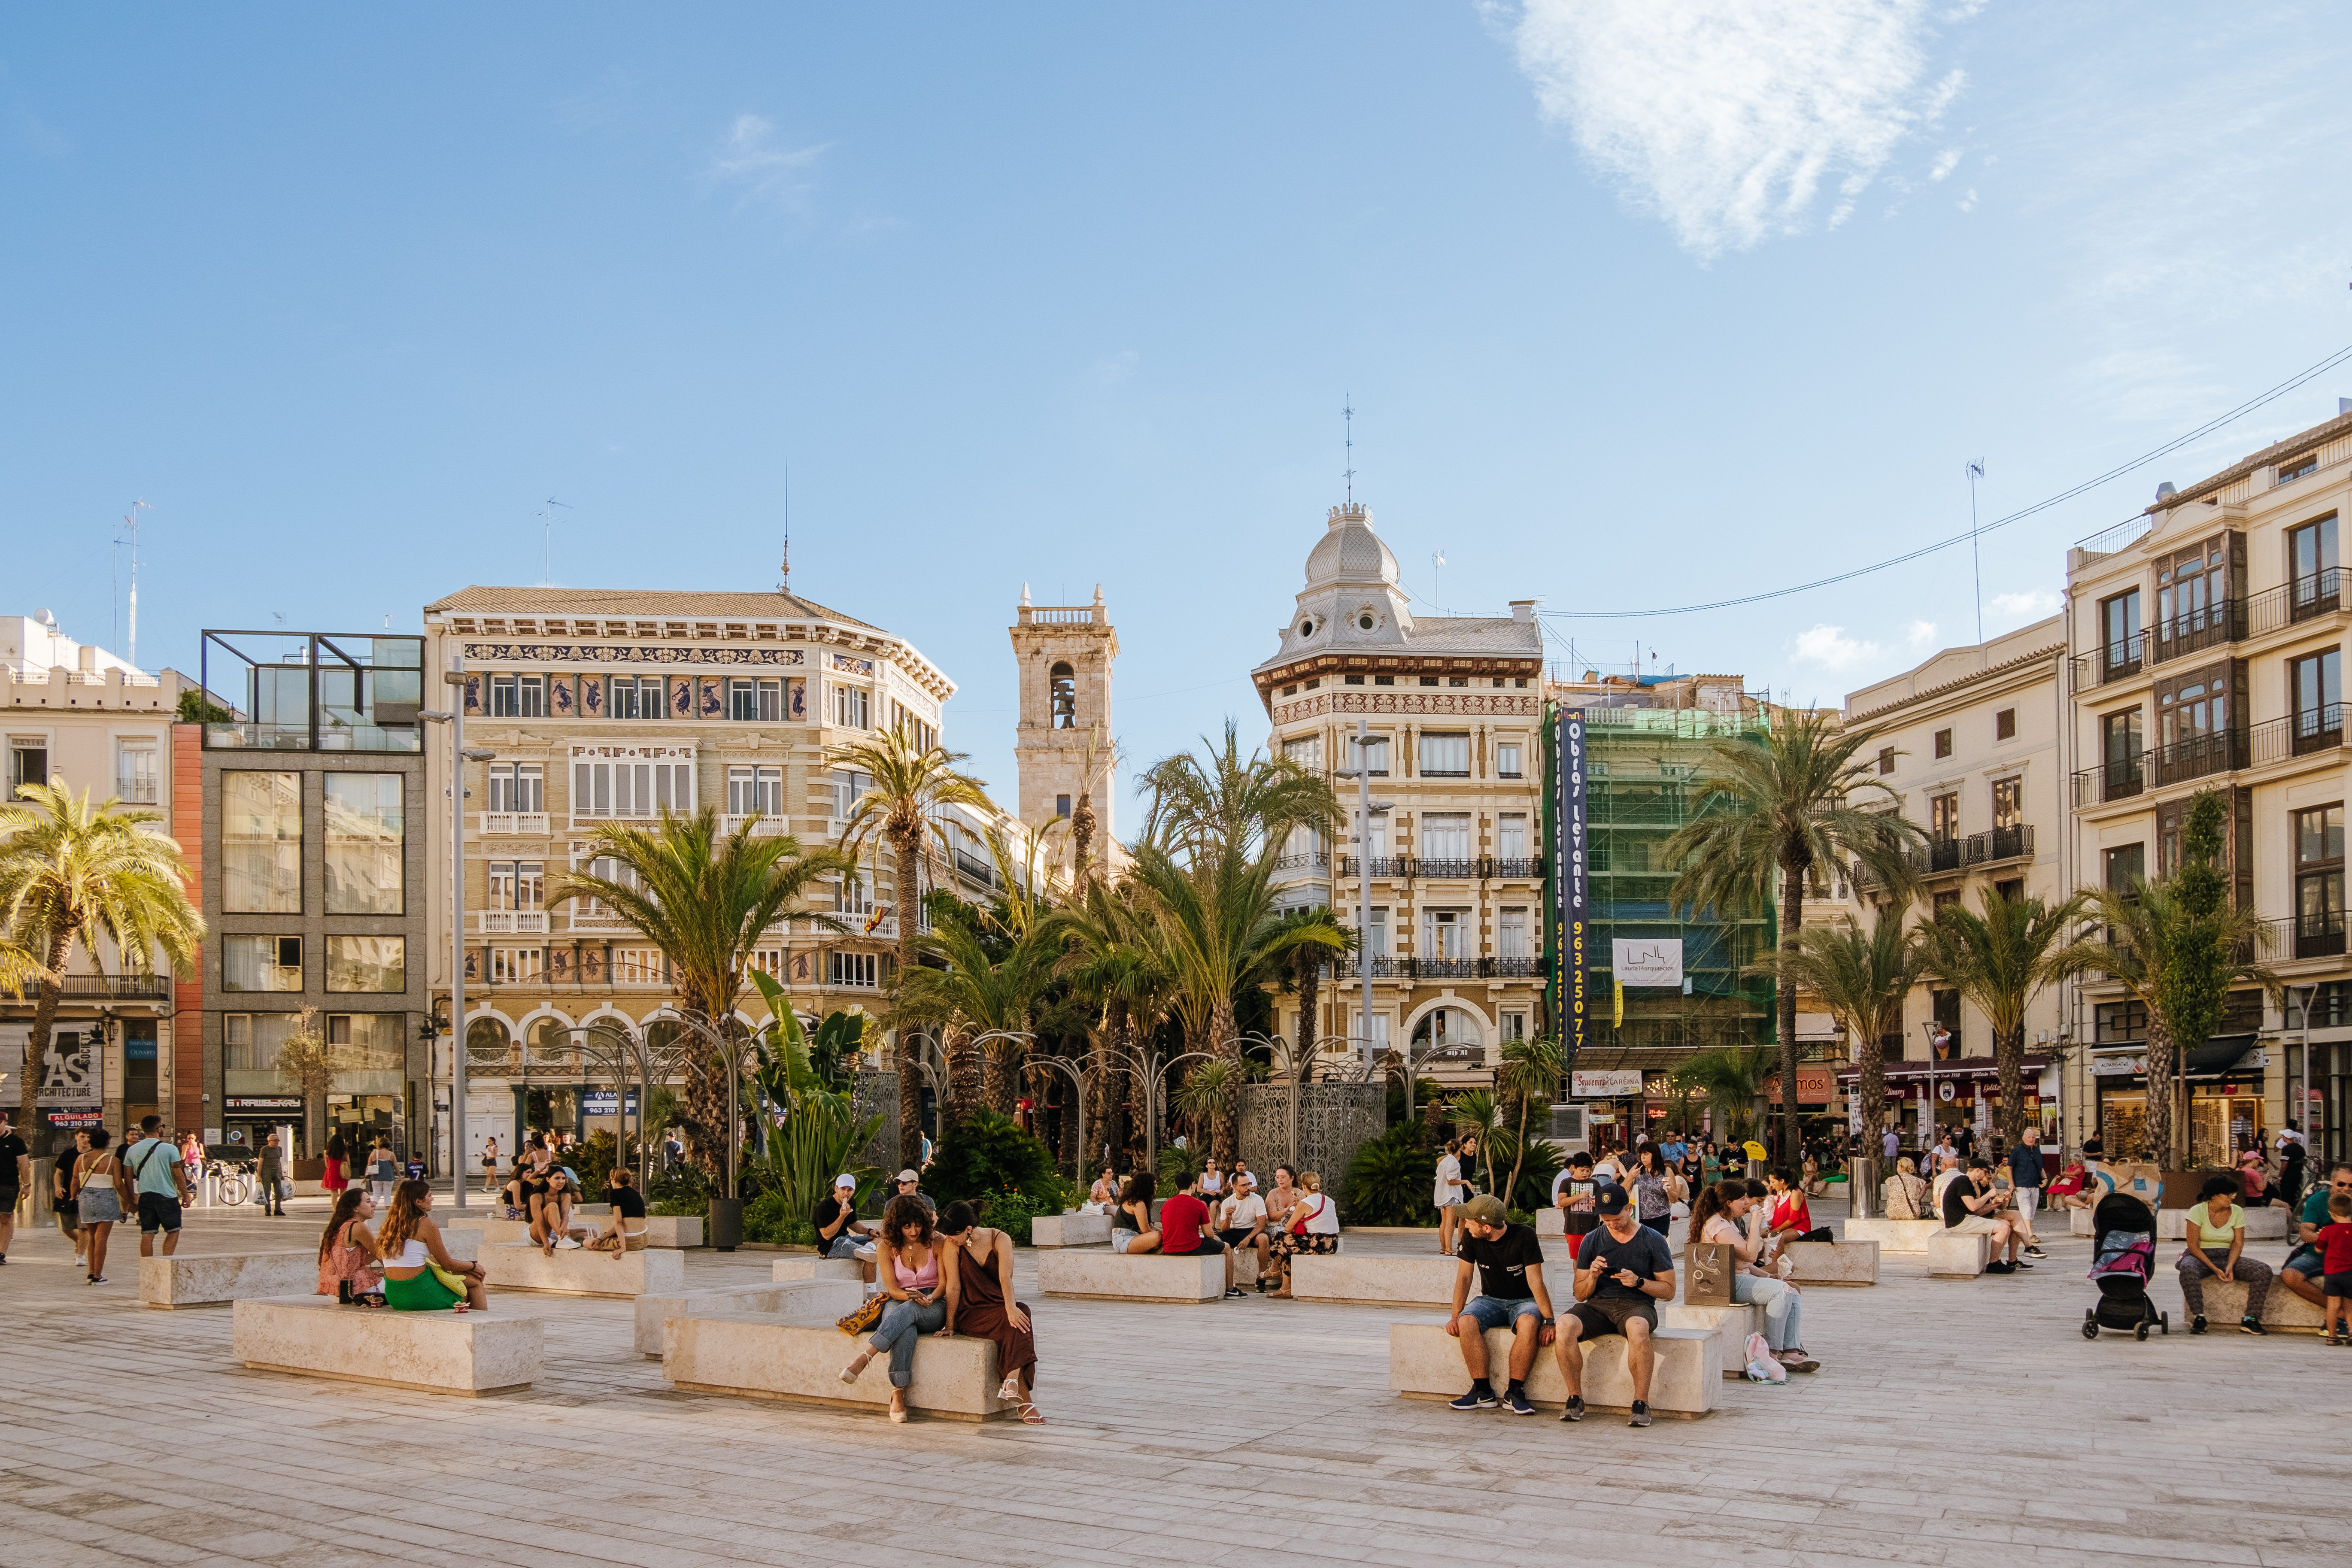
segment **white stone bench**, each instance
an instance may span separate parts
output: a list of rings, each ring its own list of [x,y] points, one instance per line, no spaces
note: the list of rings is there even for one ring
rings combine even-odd
[[[529,1386],[541,1373],[542,1327],[540,1319],[497,1313],[417,1312],[342,1307],[331,1298],[305,1297],[237,1300],[232,1307],[232,1355],[247,1367],[464,1395],[480,1395]]]
[[[1843,1221],[1842,1240],[1850,1241],[1875,1241],[1883,1253],[1921,1254],[1927,1251],[1929,1239],[1945,1228],[1941,1221],[1936,1219],[1908,1220],[1873,1218]]]
[[[2324,1331],[2324,1310],[2292,1293],[2274,1277],[2268,1290],[2261,1321],[2264,1327],[2291,1331],[2319,1333]],[[2234,1324],[2244,1316],[2248,1287],[2243,1283],[2209,1279],[2203,1284],[2209,1323]],[[2175,1315],[2174,1328],[2181,1327],[2189,1317],[2184,1296],[2180,1312]]]
[[[1737,1379],[1744,1377],[1746,1343],[1749,1335],[1763,1331],[1764,1320],[1761,1306],[1752,1303],[1715,1306],[1694,1305],[1678,1301],[1655,1303],[1661,1328],[1708,1331],[1718,1333],[1717,1351],[1723,1377]]]
[[[776,1258],[772,1264],[772,1280],[778,1282],[819,1279],[845,1279],[854,1281],[863,1279],[862,1266],[856,1259],[833,1259],[803,1255]]]
[[[645,1295],[635,1299],[635,1347],[643,1354],[657,1358],[663,1354],[663,1324],[670,1317],[755,1314],[775,1316],[796,1322],[831,1322],[856,1309],[865,1298],[862,1286],[854,1279],[829,1279],[747,1285],[673,1295]]]
[[[314,1293],[320,1264],[315,1249],[257,1253],[187,1253],[138,1258],[140,1299],[143,1306],[167,1310],[225,1304],[242,1300],[281,1297]],[[473,1261],[478,1254],[481,1233],[469,1229],[444,1229],[444,1249],[457,1261]]]
[[[684,1294],[684,1259],[677,1249],[650,1249],[619,1255],[584,1249],[560,1250],[546,1257],[536,1245],[507,1243],[484,1246],[478,1258],[491,1289],[605,1297],[636,1297],[650,1294]]]
[[[1048,1296],[1078,1297],[1124,1300],[1192,1303],[1223,1300],[1225,1269],[1222,1255],[1118,1254],[1098,1249],[1062,1248],[1037,1255],[1038,1287]]]
[[[1445,1256],[1398,1257],[1300,1254],[1291,1260],[1291,1291],[1297,1299],[1315,1301],[1380,1305],[1450,1306],[1461,1261]],[[1556,1290],[1553,1296],[1555,1310],[1564,1310],[1566,1303]],[[1478,1283],[1475,1270],[1469,1294],[1478,1294]],[[1562,1280],[1569,1276],[1568,1265],[1560,1264]],[[1547,1286],[1554,1283],[1547,1270]]]
[[[2288,1210],[2276,1204],[2262,1207],[2242,1209],[2247,1240],[2283,1240],[2289,1235]],[[2165,1208],[2158,1215],[2159,1239],[2168,1241],[2179,1241],[2186,1239],[2187,1208]]]
[[[875,1356],[855,1384],[842,1384],[837,1374],[856,1352],[856,1342],[830,1325],[796,1324],[773,1316],[733,1315],[671,1316],[664,1321],[663,1377],[680,1390],[878,1409],[887,1408],[890,1398],[887,1356]],[[995,1397],[1000,1382],[996,1344],[987,1338],[921,1336],[917,1344],[908,1397],[908,1407],[933,1415],[980,1421],[1014,1411]]]
[[[1798,1283],[1844,1286],[1874,1286],[1877,1282],[1880,1243],[1869,1240],[1838,1242],[1788,1242],[1780,1249],[1793,1264],[1793,1277]]]
[[[1108,1213],[1083,1213],[1072,1212],[1055,1215],[1038,1215],[1031,1221],[1032,1247],[1038,1248],[1055,1248],[1067,1247],[1105,1246],[1110,1241],[1111,1217]]]
[[[698,1216],[649,1215],[646,1221],[647,1246],[654,1248],[697,1248],[703,1245],[703,1219]],[[484,1240],[492,1245],[528,1242],[530,1237],[529,1221],[491,1218],[479,1221]],[[572,1218],[573,1229],[603,1230],[609,1216],[575,1210]]]
[[[1962,1233],[1946,1229],[1930,1238],[1926,1252],[1928,1273],[1933,1278],[1975,1278],[1981,1275],[1993,1252],[1993,1237],[1987,1233]]]
[[[1655,1414],[1696,1417],[1713,1411],[1722,1381],[1720,1337],[1715,1330],[1660,1328],[1652,1335],[1655,1356],[1649,1402]],[[1390,1364],[1391,1390],[1405,1396],[1452,1399],[1470,1386],[1459,1342],[1441,1323],[1398,1323],[1390,1328]],[[1582,1343],[1581,1390],[1588,1407],[1603,1411],[1629,1409],[1633,1395],[1624,1338],[1613,1335]],[[1525,1385],[1530,1403],[1558,1407],[1565,1404],[1568,1392],[1552,1347],[1540,1347]],[[1490,1372],[1505,1376],[1513,1337],[1509,1330],[1489,1330],[1486,1343]]]

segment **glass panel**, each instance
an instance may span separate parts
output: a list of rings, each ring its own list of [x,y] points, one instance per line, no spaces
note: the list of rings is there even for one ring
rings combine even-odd
[[[1465,814],[1424,814],[1422,817],[1423,858],[1439,860],[1463,860],[1470,858],[1470,817]]]
[[[326,938],[326,989],[331,993],[370,993],[404,992],[405,988],[404,936],[343,936],[331,935]]]
[[[1455,735],[1424,734],[1422,738],[1422,771],[1425,776],[1469,776],[1469,738],[1466,734]]]
[[[404,1089],[405,1047],[401,1013],[332,1015],[329,1016],[331,1063],[331,1093],[401,1095]]]
[[[1497,823],[1497,847],[1499,857],[1507,859],[1518,859],[1527,858],[1527,816],[1522,814],[1507,814],[1500,816]]]
[[[1498,776],[1507,778],[1523,777],[1522,747],[1517,743],[1499,743],[1496,749]]]
[[[221,775],[221,853],[225,912],[300,912],[301,906],[300,867],[302,830],[299,773],[224,771]]]
[[[155,804],[158,800],[157,749],[151,744],[125,743],[118,753],[117,795],[127,804]]]
[[[298,964],[281,968],[278,960],[283,955],[277,935],[232,934],[222,937],[222,988],[227,992],[299,992],[303,987],[301,967]]]
[[[403,775],[389,773],[329,773],[324,776],[326,910],[330,914],[400,914],[404,899]]]

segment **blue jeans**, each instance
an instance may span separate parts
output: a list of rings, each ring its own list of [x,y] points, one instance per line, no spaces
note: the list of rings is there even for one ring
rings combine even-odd
[[[888,1378],[893,1388],[904,1389],[909,1386],[916,1345],[922,1335],[938,1331],[946,1322],[946,1305],[943,1299],[926,1305],[911,1300],[888,1300],[869,1343],[877,1352],[887,1352],[890,1359]]]
[[[819,1241],[818,1257],[830,1259],[853,1259],[859,1241],[855,1235],[845,1230],[829,1242]]]
[[[1474,1318],[1482,1330],[1516,1327],[1516,1320],[1522,1316],[1542,1317],[1541,1309],[1532,1299],[1507,1300],[1480,1295],[1472,1298],[1465,1303],[1464,1313]]]
[[[1760,1303],[1764,1309],[1764,1332],[1769,1348],[1776,1352],[1802,1347],[1801,1295],[1782,1280],[1742,1273],[1733,1276],[1733,1301],[1741,1304]]]

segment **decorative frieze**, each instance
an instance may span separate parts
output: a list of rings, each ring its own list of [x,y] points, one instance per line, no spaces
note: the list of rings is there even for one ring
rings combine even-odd
[[[797,647],[730,647],[549,643],[465,643],[465,658],[496,663],[612,664],[679,664],[773,667],[804,665],[806,650]],[[872,674],[872,660],[851,660],[835,654],[835,668],[849,668],[863,665],[863,673]]]
[[[1534,718],[1540,714],[1540,693],[1508,691],[1438,691],[1344,689],[1317,692],[1275,705],[1274,719],[1278,726],[1333,713],[1385,713]]]

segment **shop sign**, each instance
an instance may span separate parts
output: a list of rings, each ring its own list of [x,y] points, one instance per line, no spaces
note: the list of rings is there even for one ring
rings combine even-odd
[[[1612,975],[1617,984],[1626,986],[1662,987],[1680,990],[1684,983],[1683,943],[1680,939],[1617,939],[1612,940]]]
[[[305,1103],[299,1096],[233,1097],[226,1098],[226,1104],[228,1112],[302,1112]]]
[[[620,1108],[620,1098],[614,1091],[592,1089],[583,1098],[582,1108],[583,1114],[593,1116],[611,1116],[622,1113]],[[638,1095],[636,1090],[631,1089],[626,1095],[626,1114],[633,1117],[637,1113]]]
[[[2130,1076],[2144,1072],[2145,1060],[2143,1057],[2110,1056],[2094,1058],[2090,1068],[2094,1076]]]
[[[44,1112],[45,1119],[49,1126],[56,1129],[72,1131],[94,1129],[102,1123],[102,1111],[99,1110],[53,1110]]]
[[[1642,1095],[1643,1076],[1640,1069],[1627,1070],[1572,1070],[1570,1076],[1570,1097],[1577,1099],[1607,1099],[1636,1097]]]
[[[42,1108],[103,1108],[102,1077],[95,1048],[100,1037],[96,1031],[53,1029],[50,1042],[42,1054],[43,1077],[37,1092],[37,1105]]]

